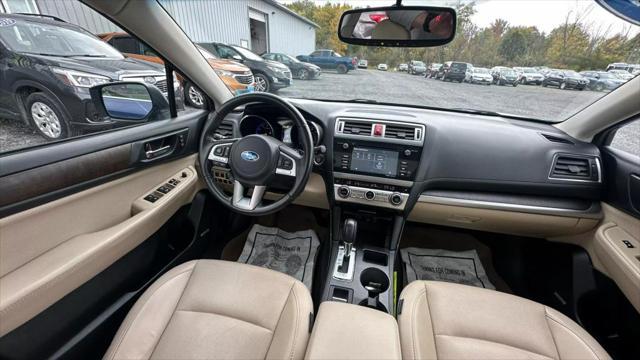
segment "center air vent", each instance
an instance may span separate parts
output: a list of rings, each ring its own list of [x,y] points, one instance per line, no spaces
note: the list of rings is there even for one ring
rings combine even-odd
[[[214,133],[218,139],[230,138],[233,137],[233,125],[231,122],[227,121],[223,121],[215,131]]]
[[[371,130],[373,125],[372,123],[348,120],[344,122],[342,129],[342,133],[347,134],[359,135],[363,135],[370,136],[372,132]]]
[[[562,179],[565,180],[600,181],[600,171],[599,164],[596,158],[570,155],[558,155],[555,159],[551,172],[550,178]]]
[[[349,137],[353,138],[366,137],[371,141],[376,141],[394,143],[403,143],[415,145],[423,145],[424,141],[426,127],[420,124],[405,122],[385,120],[376,120],[349,118],[338,118],[336,122],[335,133],[336,137]]]
[[[385,128],[385,133],[384,137],[387,138],[403,139],[410,140],[415,140],[419,138],[420,134],[419,130],[415,127],[411,126],[407,126],[392,124],[388,124]]]

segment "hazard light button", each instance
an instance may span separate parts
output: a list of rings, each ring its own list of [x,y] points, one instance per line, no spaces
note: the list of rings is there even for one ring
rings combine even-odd
[[[379,124],[374,124],[373,135],[374,136],[382,136],[383,134],[383,125]]]

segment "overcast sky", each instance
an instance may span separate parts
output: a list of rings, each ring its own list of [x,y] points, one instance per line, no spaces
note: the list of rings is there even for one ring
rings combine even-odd
[[[501,18],[507,20],[511,25],[526,26],[535,26],[540,30],[547,33],[564,22],[567,12],[589,12],[584,21],[591,25],[595,32],[599,28],[603,31],[609,28],[609,34],[612,35],[630,28],[630,35],[634,35],[640,32],[640,27],[627,22],[610,13],[592,0],[475,0],[477,13],[473,17],[473,22],[481,27],[486,27],[496,19]],[[313,0],[318,4],[322,5],[328,1],[332,3],[347,3],[355,7],[378,6],[386,6],[394,4],[395,0]],[[404,5],[428,5],[451,6],[457,4],[457,0],[403,0]],[[277,0],[283,3],[289,3],[294,0]]]

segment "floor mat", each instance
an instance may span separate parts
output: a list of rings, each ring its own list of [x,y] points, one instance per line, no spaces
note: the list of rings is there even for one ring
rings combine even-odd
[[[237,261],[267,268],[288,274],[304,283],[311,290],[316,254],[320,243],[314,230],[304,230],[291,233],[272,227],[255,224],[250,230],[242,252]]]
[[[405,272],[408,283],[417,280],[432,280],[450,282],[492,289],[496,288],[490,281],[483,267],[477,252],[473,250],[461,251],[457,252],[439,249],[429,249],[412,247],[401,249],[401,257],[405,267]]]

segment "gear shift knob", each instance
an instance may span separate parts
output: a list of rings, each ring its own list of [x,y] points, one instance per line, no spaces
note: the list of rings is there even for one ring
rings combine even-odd
[[[348,258],[356,238],[357,230],[357,220],[349,218],[344,221],[342,232],[342,240],[345,245],[345,254]]]

